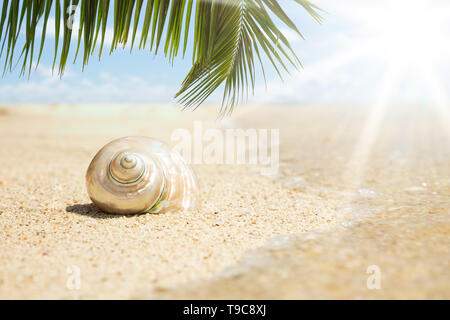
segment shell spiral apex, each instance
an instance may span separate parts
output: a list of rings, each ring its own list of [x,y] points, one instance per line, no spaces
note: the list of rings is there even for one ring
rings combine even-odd
[[[86,175],[86,184],[88,193],[92,201],[103,211],[115,214],[132,214],[149,212],[153,213],[171,210],[189,210],[195,208],[198,191],[198,184],[194,173],[192,169],[179,154],[171,150],[168,145],[155,139],[146,137],[124,137],[112,141],[99,150],[90,163]]]

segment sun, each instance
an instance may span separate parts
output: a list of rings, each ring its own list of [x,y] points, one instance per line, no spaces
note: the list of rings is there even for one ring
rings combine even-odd
[[[379,106],[383,106],[399,102],[411,104],[427,104],[446,115],[443,119],[448,120],[450,116],[448,93],[444,82],[445,78],[439,79],[448,71],[450,58],[450,0],[347,0],[343,1],[329,0],[316,0],[317,4],[326,10],[323,27],[327,27],[332,34],[318,41],[318,57],[310,56],[310,61],[304,62],[304,69],[290,79],[290,85],[271,83],[269,87],[276,88],[272,95],[275,101],[286,95],[297,100],[299,88],[321,81],[330,85],[332,91],[347,82],[350,88],[343,87],[343,100],[358,101],[360,95],[367,100],[359,102]],[[261,101],[267,100],[267,95],[261,95]],[[333,98],[334,91],[329,96]]]
[[[382,10],[375,10],[372,14],[367,16],[367,27],[373,34],[373,50],[376,50],[380,56],[384,56],[390,62],[402,65],[417,65],[424,62],[439,60],[450,53],[450,41],[444,41],[449,39],[449,28],[448,23],[450,15],[450,5],[447,3],[443,5],[438,3],[438,1],[424,0],[397,0],[386,3]]]

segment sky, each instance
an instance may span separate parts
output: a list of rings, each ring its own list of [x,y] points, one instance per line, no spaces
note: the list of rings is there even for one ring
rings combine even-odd
[[[322,24],[318,24],[293,0],[281,0],[280,3],[304,35],[304,40],[285,27],[281,30],[290,41],[303,65],[303,69],[283,75],[284,81],[280,80],[273,69],[267,65],[267,86],[261,76],[257,78],[255,95],[248,98],[248,103],[293,104],[327,104],[370,103],[376,100],[385,86],[389,83],[389,102],[395,103],[447,105],[450,93],[450,4],[447,0],[312,0],[315,4],[324,9]],[[49,29],[47,33],[48,42],[39,67],[29,77],[19,77],[19,67],[0,78],[0,104],[53,103],[175,103],[174,96],[191,65],[191,57],[188,53],[185,58],[178,57],[172,65],[163,55],[155,55],[147,49],[130,53],[129,48],[117,50],[110,55],[104,53],[100,62],[94,55],[83,72],[80,59],[74,64],[69,63],[62,79],[52,72],[54,30]],[[220,103],[221,90],[208,100],[209,103]],[[111,40],[111,29],[108,29],[106,43]]]

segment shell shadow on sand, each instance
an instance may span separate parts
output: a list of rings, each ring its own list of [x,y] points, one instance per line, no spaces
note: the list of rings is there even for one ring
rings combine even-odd
[[[123,217],[133,217],[138,216],[143,214],[109,214],[102,211],[94,204],[92,203],[88,203],[86,204],[77,204],[71,205],[66,207],[66,212],[73,213],[98,219],[111,219]]]

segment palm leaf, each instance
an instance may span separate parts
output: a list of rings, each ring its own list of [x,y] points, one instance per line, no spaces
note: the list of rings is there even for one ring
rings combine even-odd
[[[175,95],[186,108],[195,108],[202,103],[221,86],[223,87],[222,113],[231,112],[234,106],[246,96],[249,88],[254,89],[256,78],[255,59],[259,64],[265,77],[263,59],[267,59],[281,77],[282,71],[289,72],[289,68],[297,68],[302,65],[286,38],[275,24],[273,17],[292,30],[301,35],[295,24],[285,12],[276,0],[146,0],[94,0],[4,0],[0,18],[0,38],[1,46],[0,57],[4,58],[4,72],[12,70],[15,60],[22,65],[21,74],[30,73],[34,61],[36,30],[42,19],[42,28],[36,66],[39,64],[46,38],[47,25],[54,7],[55,33],[53,68],[58,64],[58,74],[63,76],[72,43],[72,29],[71,24],[75,9],[81,11],[75,53],[75,60],[82,53],[83,67],[87,65],[99,42],[99,58],[102,53],[108,24],[110,7],[113,7],[113,36],[110,53],[120,46],[124,47],[131,41],[131,51],[140,30],[139,49],[149,48],[157,54],[161,47],[165,55],[172,63],[179,53],[185,54],[191,31],[193,36],[192,43],[192,67],[184,80],[180,89]],[[319,8],[307,0],[293,0],[301,6],[316,20],[321,23]],[[16,57],[19,35],[25,34],[25,40],[20,55]],[[62,35],[62,48],[58,49],[61,25],[63,26]]]

